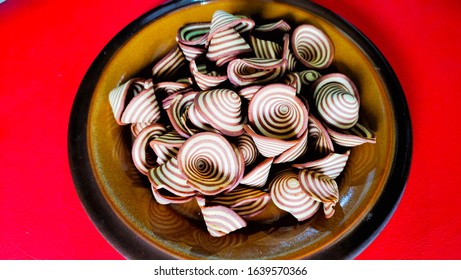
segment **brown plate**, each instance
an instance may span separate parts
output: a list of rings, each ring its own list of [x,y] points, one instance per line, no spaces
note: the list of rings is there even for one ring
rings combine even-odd
[[[199,1],[183,0],[162,5],[140,17],[117,34],[101,52],[85,75],[75,99],[69,125],[68,148],[71,171],[80,199],[93,222],[110,243],[127,258],[142,259],[168,259],[172,258],[203,259],[334,259],[352,258],[362,251],[376,236],[387,222],[403,194],[410,166],[412,141],[410,120],[405,98],[397,78],[386,60],[372,43],[354,27],[330,11],[309,1]],[[353,150],[340,184],[340,200],[334,216],[329,220],[318,214],[308,221],[300,223],[289,217],[267,224],[254,224],[227,236],[219,238],[210,237],[202,221],[196,218],[197,212],[196,205],[187,205],[182,207],[159,205],[153,198],[147,181],[134,167],[130,154],[131,142],[128,129],[116,125],[108,99],[108,92],[121,83],[144,72],[160,57],[175,45],[176,31],[185,23],[211,20],[212,13],[219,9],[235,14],[244,14],[259,20],[284,19],[293,24],[310,23],[320,28],[331,38],[335,48],[334,66],[337,71],[346,74],[357,84],[361,97],[361,117],[375,133],[378,140],[375,145],[365,144]]]

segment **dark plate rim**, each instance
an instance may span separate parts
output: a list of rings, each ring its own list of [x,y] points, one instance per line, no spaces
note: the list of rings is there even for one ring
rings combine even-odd
[[[125,41],[141,30],[143,26],[177,9],[200,3],[208,3],[214,1],[192,0],[179,0],[165,3],[147,12],[123,28],[102,50],[90,66],[81,83],[75,97],[70,116],[68,131],[68,157],[70,169],[75,187],[80,200],[89,217],[99,231],[114,248],[125,257],[131,259],[176,259],[177,257],[170,255],[159,249],[154,247],[146,240],[139,236],[116,215],[100,190],[89,161],[90,156],[87,144],[87,125],[91,99],[98,80],[105,66]],[[365,218],[354,229],[341,239],[324,250],[308,256],[312,259],[353,259],[365,249],[377,236],[388,222],[398,205],[404,192],[410,171],[412,152],[412,129],[409,110],[402,87],[395,73],[385,58],[375,45],[358,29],[341,17],[329,10],[315,3],[308,1],[286,0],[276,0],[276,2],[286,3],[318,15],[335,25],[353,39],[370,57],[379,69],[382,77],[390,92],[390,100],[394,109],[400,115],[396,119],[396,149],[388,180],[380,197]]]

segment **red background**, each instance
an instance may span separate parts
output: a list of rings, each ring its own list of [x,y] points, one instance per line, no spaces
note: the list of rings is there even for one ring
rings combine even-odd
[[[80,1],[36,0],[8,0],[0,5],[0,259],[119,259],[124,258],[108,244],[88,218],[77,196],[70,174],[67,157],[67,128],[71,107],[80,82],[92,61],[112,37],[130,22],[157,5],[162,1],[130,1],[88,0]],[[461,2],[457,0],[370,1],[352,0],[319,0],[314,1],[332,10],[353,24],[375,43],[390,63],[400,80],[406,95],[413,123],[414,145],[412,166],[407,187],[400,204],[391,220],[375,241],[360,255],[357,259],[461,259],[461,211],[459,175],[461,153],[458,143],[460,137],[458,120],[460,109],[461,38],[459,29],[461,25]]]

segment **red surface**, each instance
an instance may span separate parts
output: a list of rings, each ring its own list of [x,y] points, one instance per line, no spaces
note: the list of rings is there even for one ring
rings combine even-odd
[[[119,259],[123,257],[110,246],[95,228],[84,211],[74,188],[67,161],[67,124],[73,100],[83,75],[99,52],[114,35],[130,22],[157,5],[160,1],[118,1],[98,0],[86,1],[28,0],[8,0],[0,5],[0,192],[0,259]],[[358,258],[363,259],[461,259],[460,176],[461,154],[458,142],[460,138],[458,119],[460,104],[459,100],[461,55],[460,16],[461,2],[457,0],[432,1],[428,0],[398,1],[320,0],[316,2],[332,10],[353,24],[374,42],[388,60],[400,79],[409,104],[413,124],[414,140],[414,153],[409,182],[399,207],[382,233]]]

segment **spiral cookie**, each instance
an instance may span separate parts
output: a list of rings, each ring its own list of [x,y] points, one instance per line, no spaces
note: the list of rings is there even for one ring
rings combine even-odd
[[[191,136],[191,134],[186,125],[186,119],[188,109],[193,102],[194,98],[197,93],[198,92],[192,91],[183,95],[179,95],[174,98],[171,102],[171,106],[166,110],[170,123],[179,134],[184,137],[187,138]]]
[[[178,45],[182,51],[186,59],[190,61],[198,57],[206,52],[205,44],[207,39],[211,24],[212,23],[190,23],[192,24],[187,24],[180,28],[178,31],[176,39],[178,43]]]
[[[200,89],[205,90],[214,88],[218,86],[227,80],[227,76],[225,75],[221,75],[216,72],[210,71],[212,72],[208,72],[206,68],[201,71],[198,67],[195,59],[190,60],[190,69],[191,73],[194,77],[195,81],[200,88]]]
[[[166,163],[151,169],[148,174],[150,182],[155,189],[165,188],[172,193],[179,196],[186,197],[195,195],[196,191],[187,184],[187,180],[183,176],[179,169],[177,159],[173,157],[168,161]]]
[[[253,164],[256,160],[259,154],[256,145],[251,137],[247,134],[241,134],[237,139],[237,143],[239,151],[240,151],[243,156],[245,163],[246,166]]]
[[[255,22],[251,19],[244,16],[241,16],[230,14],[222,10],[218,10],[212,15],[210,30],[207,38],[207,42],[210,42],[217,32],[228,29],[232,28],[240,33],[248,31],[254,28]]]
[[[360,101],[358,97],[357,90],[349,78],[341,74],[328,74],[318,79],[314,85],[314,90],[313,97],[318,113],[327,124],[338,129],[350,129],[357,123],[359,116]]]
[[[211,25],[211,23],[208,22],[204,23],[189,23],[182,26],[178,31],[176,39],[177,39],[178,43],[181,43],[185,45],[194,46],[204,46],[206,42]]]
[[[202,213],[208,230],[212,236],[218,237],[223,236],[231,232],[246,226],[247,224],[245,220],[241,217],[234,211],[229,208],[223,206],[217,205],[218,206],[201,207]]]
[[[254,95],[249,104],[248,115],[248,120],[252,127],[257,133],[267,137],[284,140],[299,138],[307,128],[308,120],[308,111],[304,103],[296,96],[296,92],[294,88],[283,84],[272,84],[262,88]]]
[[[257,148],[259,153],[263,156],[267,158],[275,157],[281,154],[296,145],[300,141],[299,139],[289,140],[285,140],[273,138],[257,134],[249,125],[244,125],[244,129],[247,134],[251,136]]]
[[[150,147],[151,147],[157,156],[157,163],[161,165],[167,162],[171,158],[176,156],[180,146],[185,142],[186,138],[182,137],[177,131],[174,130],[155,138],[149,142]]]
[[[295,164],[291,165],[296,168],[303,169],[307,169],[321,173],[333,179],[335,179],[341,174],[345,167],[349,157],[351,151],[347,151],[345,154],[332,153],[325,157],[321,159],[316,160],[304,163]]]
[[[274,158],[267,158],[261,162],[254,167],[253,167],[251,171],[247,172],[240,182],[241,184],[254,187],[262,187],[266,184]]]
[[[149,154],[150,153],[146,152],[149,146],[149,142],[153,139],[167,132],[165,127],[160,124],[153,124],[144,128],[139,134],[134,141],[132,147],[132,156],[133,162],[136,168],[143,174],[147,174],[150,168],[154,167],[154,164],[149,159]]]
[[[217,31],[211,39],[208,47],[208,51],[206,55],[207,59],[211,61],[215,61],[217,66],[220,66],[242,54],[252,52],[252,48],[248,45],[244,39],[236,30],[232,28]]]
[[[318,172],[306,169],[304,169],[299,172],[299,182],[303,190],[311,197],[315,200],[321,202],[332,202],[337,203],[339,196],[339,192],[338,187],[336,181],[331,178],[330,177]]]
[[[242,104],[239,95],[231,90],[225,89],[217,89],[213,90],[200,92],[194,99],[194,106],[201,116],[213,127],[225,135],[230,136],[237,136],[243,134],[243,121],[241,111]]]
[[[112,90],[109,94],[109,101],[115,118],[118,124],[121,125],[136,123],[152,123],[158,120],[160,113],[159,107],[152,85],[146,83],[144,79],[138,78],[133,78]]]
[[[185,177],[189,185],[204,195],[215,195],[225,190],[234,188],[240,179],[243,167],[240,163],[234,149],[228,141],[222,136],[218,134],[209,132],[202,132],[190,137],[181,147],[178,153],[178,165],[181,172]]]
[[[179,47],[175,47],[153,66],[152,73],[153,79],[158,80],[167,80],[171,79],[187,64],[187,60]]]
[[[307,129],[301,137],[300,137],[298,142],[293,146],[275,158],[273,162],[277,164],[278,163],[292,162],[293,161],[305,155],[308,149],[308,131]]]
[[[298,175],[295,171],[287,170],[279,173],[269,184],[270,191],[272,200],[277,207],[290,213],[299,221],[305,220],[313,216],[318,210],[320,206],[319,202],[315,200],[304,192],[301,187],[298,179]]]
[[[329,134],[327,130],[321,122],[316,118],[312,115],[309,115],[308,134],[308,141],[309,149],[319,156],[322,157],[334,152],[334,146]]]
[[[225,206],[230,208],[242,217],[251,217],[256,215],[263,211],[267,205],[270,200],[270,195],[266,192],[258,189],[239,186],[230,192],[223,195],[219,195],[210,200],[209,204],[217,204]]]
[[[305,66],[309,68],[320,69],[327,68],[331,63],[333,59],[334,53],[333,45],[329,38],[319,29],[312,25],[305,24],[299,26],[293,31],[292,38],[292,44],[291,44],[293,52],[297,59]]]
[[[282,77],[285,73],[288,64],[286,59],[275,59],[253,58],[244,58],[242,59],[238,58],[229,62],[227,69],[227,75],[229,80],[234,86],[239,87],[262,84],[267,83]]]
[[[328,132],[332,140],[337,144],[344,147],[353,147],[367,143],[372,143],[372,144],[376,143],[376,137],[372,131],[368,129],[364,126],[358,123],[357,122],[355,126],[348,130],[335,131],[335,130],[328,128]]]

